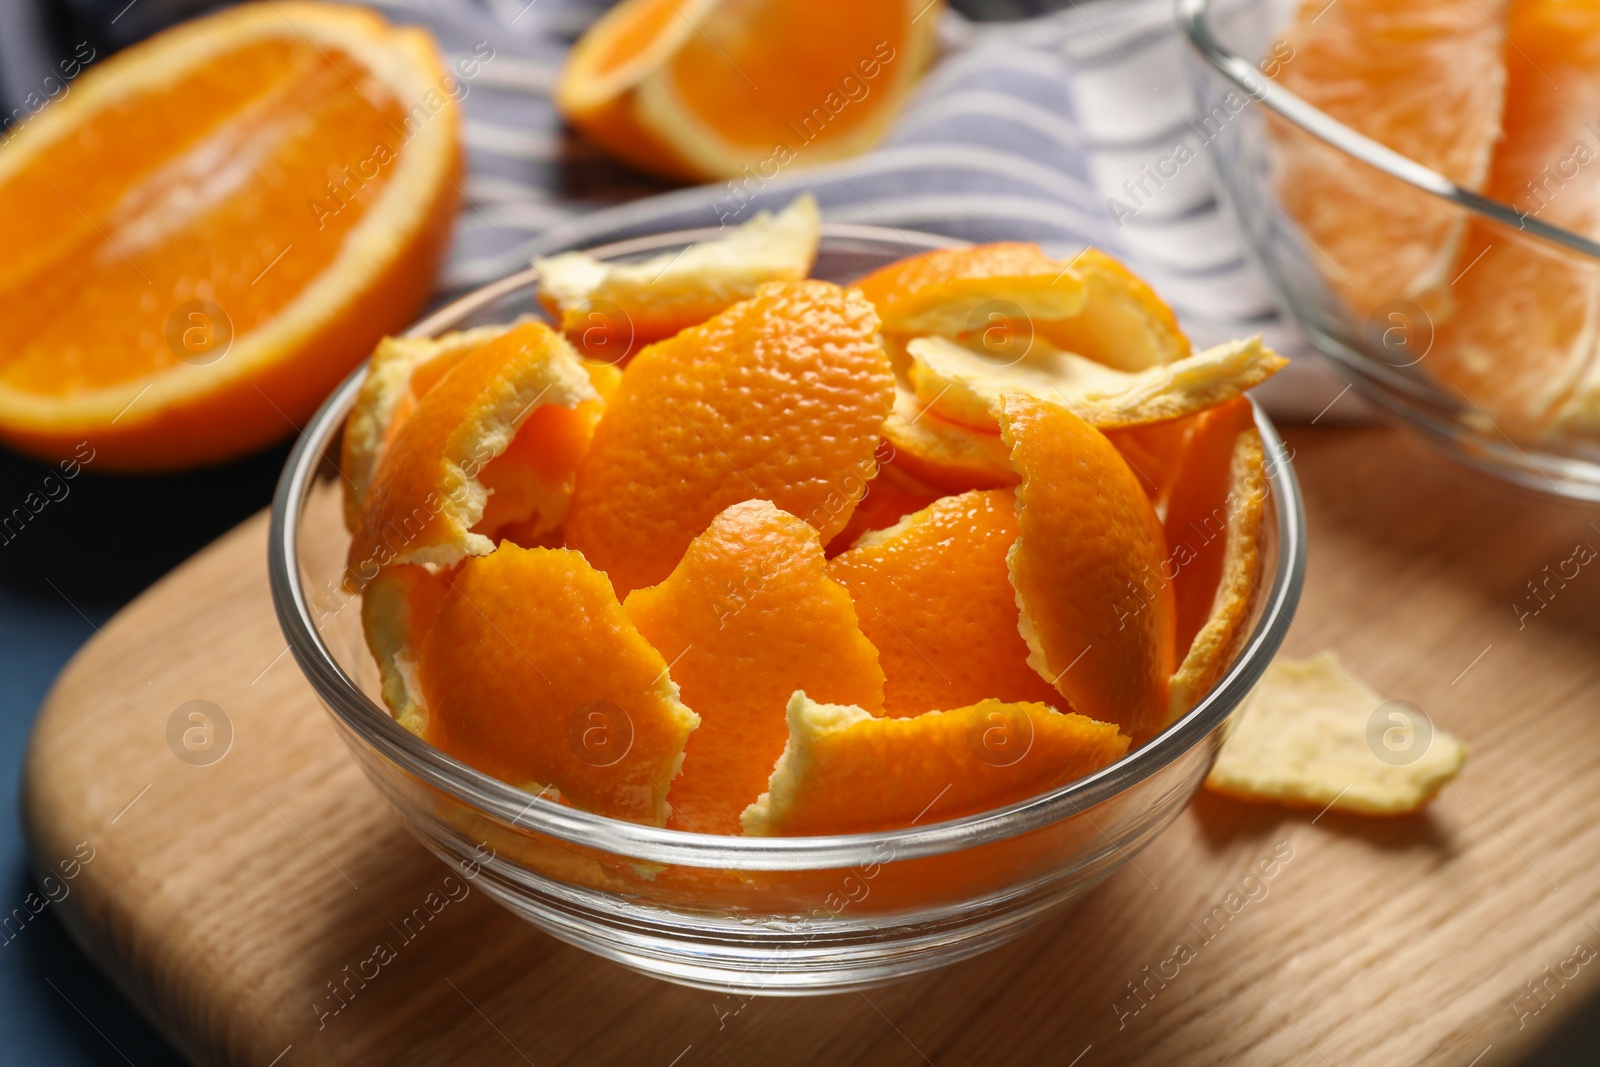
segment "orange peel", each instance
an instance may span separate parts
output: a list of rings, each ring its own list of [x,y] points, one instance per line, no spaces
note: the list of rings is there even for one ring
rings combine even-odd
[[[871,532],[829,563],[829,574],[854,596],[863,632],[877,646],[885,675],[884,706],[888,715],[909,716],[932,710],[964,707],[986,699],[1066,706],[1060,695],[1029,666],[1029,650],[1019,633],[1019,608],[1008,577],[1007,556],[1018,534],[1013,492],[998,488],[944,497],[883,530]]]
[[[1111,763],[1125,754],[1130,740],[1113,726],[1036,704],[984,700],[970,707],[932,712],[909,718],[879,718],[858,707],[820,704],[797,691],[787,706],[789,740],[770,778],[768,789],[740,818],[747,836],[792,836],[866,832],[950,820],[1027,799]]]
[[[1029,647],[1029,663],[1061,693],[1074,709],[1099,721],[1118,723],[1137,742],[1151,737],[1165,721],[1174,655],[1175,593],[1162,570],[1167,555],[1162,527],[1136,476],[1104,435],[1066,408],[1022,394],[1009,394],[1002,410],[1002,436],[1012,448],[1012,461],[1023,480],[1017,491],[1018,535],[1009,555],[1009,573],[1021,611],[1020,630]]]
[[[669,796],[673,811],[668,827],[703,833],[738,833],[740,812],[765,787],[768,771],[782,752],[787,736],[785,706],[796,688],[872,709],[883,707],[884,677],[877,650],[861,630],[850,594],[831,578],[818,535],[810,525],[765,501],[751,500],[726,508],[691,544],[672,574],[658,586],[633,590],[622,605],[636,628],[670,664],[683,699],[702,719],[687,744],[683,769]]]
[[[1050,344],[1122,371],[1136,372],[1189,357],[1191,345],[1170,307],[1141,279],[1115,258],[1089,247],[1069,261],[1073,272],[1084,280],[1087,292],[1083,310],[1068,319],[1034,321],[1032,328]]]
[[[803,280],[810,272],[820,240],[820,215],[814,197],[804,193],[775,215],[764,210],[726,235],[639,262],[602,262],[580,251],[534,260],[541,276],[539,298],[569,337],[589,351],[642,346],[703,322],[740,301],[751,298],[763,282]]]
[[[540,405],[574,408],[601,399],[584,365],[562,337],[542,324],[529,322],[517,326],[466,355],[422,397],[379,457],[349,551],[350,575],[357,580],[374,564],[425,563],[451,567],[467,556],[484,555],[493,550],[493,541],[472,529],[483,517],[491,495],[479,476],[511,444],[520,427]]]
[[[667,820],[669,785],[682,764],[685,742],[700,718],[681,703],[666,661],[636,630],[603,574],[590,567],[580,554],[566,549],[522,548],[504,541],[492,554],[468,559],[458,570],[423,641],[418,676],[426,710],[426,739],[445,752],[497,778],[537,793],[554,788],[565,802],[588,812],[660,826]]]
[[[1050,258],[1036,244],[1005,242],[961,248],[947,248],[917,254],[874,271],[855,284],[879,310],[886,333],[959,335],[989,321],[984,305],[1005,304],[1010,318],[1019,315],[1035,319],[1065,319],[1080,313],[1087,298],[1087,287],[1068,262]]]
[[[820,280],[765,284],[756,296],[643,351],[629,364],[581,462],[566,519],[566,544],[581,551],[624,592],[665,580],[690,543],[725,507],[749,499],[765,499],[812,524],[826,543],[845,526],[875,472],[879,433],[893,400],[892,372],[877,334],[878,318],[861,295]]]
[[[911,361],[909,380],[916,395],[928,408],[954,422],[991,431],[998,426],[1004,396],[1020,392],[1066,407],[1100,429],[1128,427],[1174,419],[1210,408],[1238,396],[1286,366],[1288,361],[1263,344],[1259,336],[1215,346],[1201,353],[1135,373],[1117,371],[1092,360],[1057,350],[1036,340],[1027,357],[1016,363],[994,363],[966,346],[942,337],[921,337],[906,345]]]
[[[1218,410],[1214,427],[1199,427],[1173,492],[1167,526],[1173,564],[1177,622],[1175,647],[1183,657],[1169,684],[1169,722],[1187,712],[1219,681],[1231,661],[1259,593],[1262,565],[1261,537],[1267,489],[1263,442],[1246,403],[1242,415]]]
[[[426,714],[416,676],[418,651],[450,585],[448,576],[436,574],[421,566],[401,564],[385,568],[362,589],[361,619],[367,644],[378,664],[382,698],[398,722],[420,736],[426,731]]]
[[[1010,462],[1009,450],[997,432],[986,432],[948,420],[926,407],[910,390],[897,385],[892,409],[882,428],[883,437],[895,451],[895,460],[920,480],[951,492],[960,492],[975,488],[993,488],[1016,484],[1019,479]]]

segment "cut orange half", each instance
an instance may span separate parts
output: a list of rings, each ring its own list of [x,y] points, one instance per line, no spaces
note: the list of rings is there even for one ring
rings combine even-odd
[[[175,468],[220,461],[288,435],[384,334],[403,328],[424,302],[451,232],[461,162],[458,106],[446,89],[452,82],[429,35],[415,28],[395,28],[369,11],[326,3],[245,4],[169,31],[91,67],[66,96],[26,125],[0,156],[0,201],[9,205],[0,247],[0,438],[18,448],[52,458],[87,440],[108,469]]]
[[[729,178],[750,172],[768,180],[789,164],[815,165],[859,152],[877,140],[931,56],[939,0],[893,0],[865,5],[832,0],[625,0],[596,21],[571,52],[556,90],[556,103],[569,121],[607,151],[642,169],[668,177],[695,180]]]

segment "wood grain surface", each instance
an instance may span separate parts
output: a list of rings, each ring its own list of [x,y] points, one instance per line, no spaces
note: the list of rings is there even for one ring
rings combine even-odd
[[[23,798],[36,870],[74,878],[57,909],[73,934],[188,1056],[202,1064],[657,1064],[832,1063],[911,1064],[1494,1064],[1520,1061],[1600,992],[1600,565],[1589,565],[1537,601],[1529,593],[1584,544],[1600,549],[1600,510],[1548,501],[1470,474],[1386,429],[1290,432],[1310,516],[1310,581],[1286,653],[1336,649],[1350,669],[1390,697],[1412,700],[1472,747],[1466,773],[1423,814],[1389,822],[1244,805],[1202,793],[1165,835],[1095,890],[1023,938],[977,959],[901,983],[831,998],[745,999],[666,985],[552,940],[472,891],[404,941],[392,927],[441,886],[448,871],[414,842],[356,768],[285,648],[272,614],[265,576],[265,515],[245,523],[136,601],[82,649],[53,689],[30,746]],[[191,699],[215,702],[234,731],[226,757],[206,767],[179,760],[167,737],[174,710]],[[336,1015],[319,1020],[330,986],[387,938],[398,955]],[[1205,920],[1234,893],[1244,904],[1222,924]]]

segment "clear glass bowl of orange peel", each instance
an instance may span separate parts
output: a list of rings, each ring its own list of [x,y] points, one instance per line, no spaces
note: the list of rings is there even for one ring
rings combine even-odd
[[[1381,412],[1457,460],[1539,492],[1600,501],[1600,230],[1593,208],[1600,155],[1600,8],[1548,0],[1509,3],[1288,0],[1178,0],[1199,116],[1175,142],[1155,150],[1125,210],[1136,211],[1185,167],[1210,165],[1263,276],[1299,327],[1340,374]]]
[[[947,964],[1009,940],[1118,868],[1178,816],[1208,770],[1227,720],[1265,669],[1292,620],[1305,568],[1302,502],[1282,441],[1242,389],[1260,345],[1195,354],[1142,282],[1098,252],[1029,294],[1048,258],[1034,246],[969,249],[939,235],[814,222],[799,280],[772,282],[729,309],[674,312],[708,319],[651,346],[644,341],[678,324],[652,321],[582,283],[617,264],[644,264],[658,301],[718,258],[693,247],[730,236],[717,230],[664,233],[549,261],[462,298],[388,343],[329,398],[298,440],[277,492],[269,543],[272,592],[289,646],[365,772],[423,844],[503,905],[552,935],[656,977],[694,986],[778,995],[847,990]],[[998,404],[1007,434],[977,427],[998,394],[952,350],[958,342],[1008,382],[1063,344],[1090,351],[1132,321],[1181,350],[1124,352],[1125,367],[1057,367],[1081,390],[1070,409],[1026,394]],[[956,340],[917,346],[889,326],[948,330]],[[570,281],[591,298],[552,308],[551,292]],[[1134,424],[1103,431],[1073,411]],[[920,287],[947,283],[939,301],[913,299]],[[1031,317],[1067,308],[1076,324]]]

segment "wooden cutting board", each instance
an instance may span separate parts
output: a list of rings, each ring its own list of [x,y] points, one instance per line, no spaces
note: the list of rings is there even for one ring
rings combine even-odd
[[[182,1051],[203,1064],[741,1064],[745,1063],[1026,1064],[1492,1064],[1518,1061],[1600,994],[1600,569],[1589,565],[1536,601],[1527,586],[1566,570],[1578,544],[1600,548],[1600,509],[1560,504],[1487,481],[1384,429],[1290,432],[1312,531],[1309,581],[1287,654],[1337,649],[1350,669],[1390,697],[1412,700],[1472,746],[1466,774],[1423,815],[1386,822],[1248,806],[1203,794],[1166,834],[1106,882],[1028,936],[980,958],[897,984],[829,998],[751,1000],[670,986],[566,946],[511,917],[477,892],[449,904],[410,941],[393,926],[441,886],[446,870],[415,844],[356,768],[279,637],[266,586],[263,514],[230,533],[127,608],[78,654],[53,689],[32,740],[23,792],[36,869],[76,874],[57,910],[77,938]],[[168,736],[175,709],[194,699],[214,702],[232,725],[231,748],[210,766],[179,760]],[[337,1015],[318,1020],[334,982],[382,941],[399,944],[397,957]],[[1263,858],[1279,859],[1271,879],[1249,879]],[[1237,893],[1225,925],[1204,920]],[[1193,957],[1169,963],[1181,941]]]

